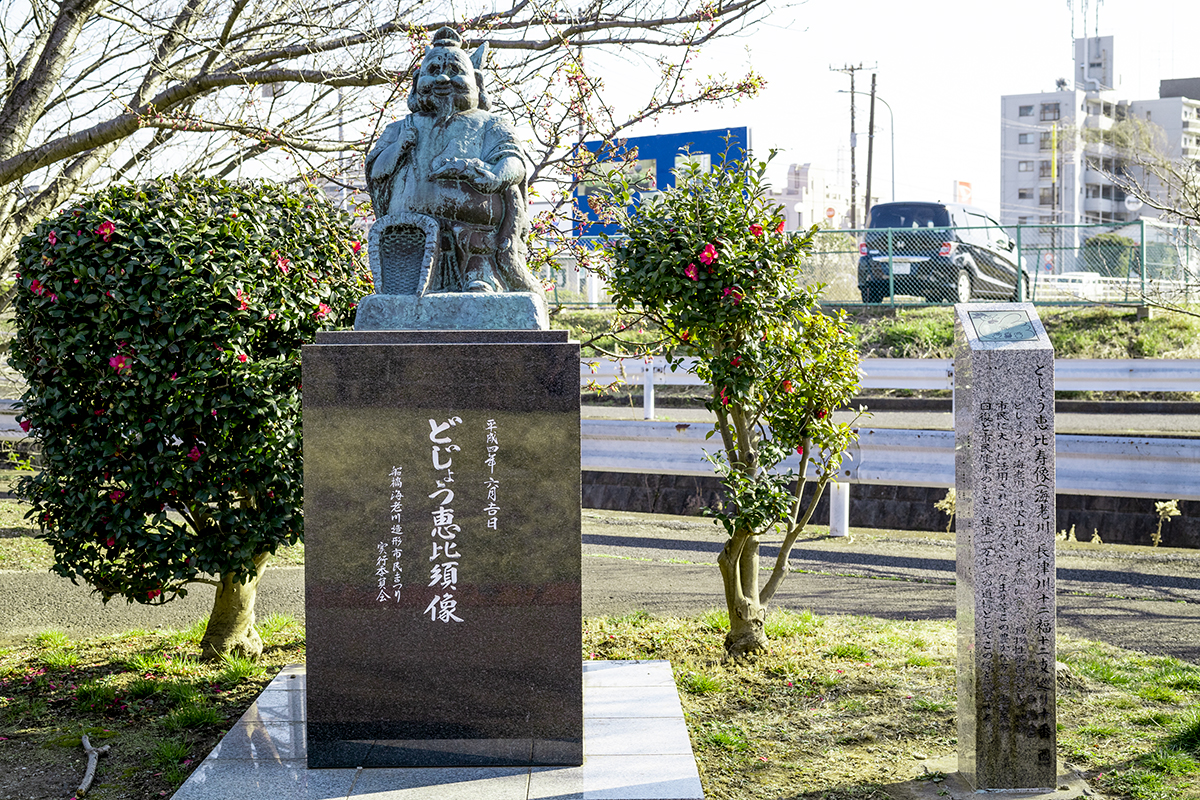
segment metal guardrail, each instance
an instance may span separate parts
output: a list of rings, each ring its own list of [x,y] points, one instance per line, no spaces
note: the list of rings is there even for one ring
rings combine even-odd
[[[1056,487],[1058,493],[1160,499],[1200,500],[1200,441],[1185,439],[1087,436],[1062,434],[1056,436]],[[583,420],[581,429],[582,467],[586,470],[706,476],[713,475],[711,464],[704,458],[705,448],[713,452],[720,444],[705,439],[710,425],[645,421]],[[940,431],[861,428],[858,441],[848,452],[837,480],[849,483],[949,488],[955,485],[954,431]],[[799,469],[799,457],[794,455],[781,464],[781,471]],[[815,478],[815,472],[809,463],[806,477]]]
[[[1200,359],[1055,359],[1055,389],[1059,391],[1200,392]],[[686,370],[695,359],[686,359],[679,369],[672,371],[664,358],[621,360],[598,358],[582,360],[580,370],[581,387],[593,382],[603,386],[617,379],[628,384],[644,386],[644,419],[654,419],[654,385],[704,385],[702,381]],[[860,362],[863,375],[861,387],[919,390],[953,390],[954,369],[952,359],[898,359],[864,359]]]

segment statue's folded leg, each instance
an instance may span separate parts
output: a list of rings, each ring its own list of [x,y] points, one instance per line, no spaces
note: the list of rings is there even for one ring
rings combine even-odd
[[[493,256],[481,254],[475,254],[470,257],[465,277],[465,288],[467,292],[494,292],[503,291],[503,287],[499,285]]]
[[[507,290],[505,285],[499,276],[496,263],[496,232],[492,229],[460,224],[455,226],[458,252],[463,269],[463,286],[465,291],[478,293],[503,292]]]

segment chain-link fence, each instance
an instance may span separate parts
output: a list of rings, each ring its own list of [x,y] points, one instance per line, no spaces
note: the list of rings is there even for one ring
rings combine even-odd
[[[1161,223],[1154,219],[1130,222],[1086,225],[1031,225],[973,227],[925,225],[847,230],[826,229],[817,231],[812,252],[803,264],[807,281],[826,284],[825,302],[836,304],[936,305],[969,301],[1031,301],[1041,303],[1130,302],[1200,303],[1200,232],[1194,227]],[[554,305],[598,307],[611,302],[603,279],[563,258],[551,278],[554,284],[548,298]]]
[[[1134,222],[1085,225],[1021,225],[1006,227],[946,227],[924,226],[819,231],[808,266],[812,280],[828,284],[827,300],[840,303],[943,304],[977,299],[998,301],[1029,300],[1046,304],[1095,301],[1200,303],[1200,236],[1194,228],[1141,219]]]

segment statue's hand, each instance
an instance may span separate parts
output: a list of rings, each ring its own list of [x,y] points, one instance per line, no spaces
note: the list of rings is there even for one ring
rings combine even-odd
[[[503,188],[503,184],[499,177],[482,161],[476,158],[462,159],[447,159],[430,174],[432,178],[440,180],[465,180],[481,193],[492,194]]]

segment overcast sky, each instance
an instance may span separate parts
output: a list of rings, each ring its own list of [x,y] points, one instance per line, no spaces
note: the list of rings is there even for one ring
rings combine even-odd
[[[703,112],[672,116],[637,129],[636,134],[670,133],[742,125],[750,126],[754,151],[762,156],[771,147],[781,149],[771,179],[781,185],[788,164],[810,162],[835,179],[840,158],[849,189],[849,109],[849,76],[829,69],[850,64],[876,67],[878,95],[890,103],[895,115],[896,199],[950,200],[954,180],[972,183],[975,203],[995,213],[999,204],[1000,95],[1053,90],[1056,77],[1073,77],[1072,15],[1065,0],[1010,0],[1003,4],[966,0],[811,0],[779,12],[753,35],[711,49],[699,67],[704,72],[742,73],[750,63],[769,81],[767,90],[758,99]],[[1110,0],[1099,5],[1099,36],[1115,36],[1113,57],[1120,99],[1156,98],[1160,79],[1200,77],[1200,3],[1193,0]],[[880,104],[876,111],[874,195],[890,200],[890,134],[887,110]],[[860,184],[865,182],[868,98],[858,97],[858,172]],[[607,77],[608,88],[638,85],[637,71],[617,69]],[[1074,36],[1085,35],[1081,1],[1074,0]],[[1096,35],[1096,0],[1089,2],[1086,32]],[[857,73],[855,91],[869,91],[871,69]]]

